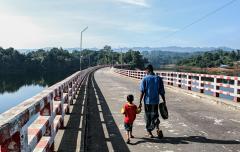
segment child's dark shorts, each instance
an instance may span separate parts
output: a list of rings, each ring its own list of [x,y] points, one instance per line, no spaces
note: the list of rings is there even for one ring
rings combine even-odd
[[[124,123],[125,130],[128,131],[132,131],[133,125],[134,124]]]

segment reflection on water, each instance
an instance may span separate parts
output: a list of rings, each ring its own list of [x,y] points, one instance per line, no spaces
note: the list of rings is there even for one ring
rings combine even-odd
[[[35,95],[40,92],[45,88],[54,84],[62,80],[70,75],[70,73],[47,73],[49,74],[39,75],[28,74],[14,75],[1,75],[0,78],[0,113],[2,113],[7,110],[17,105],[23,101]]]
[[[0,113],[1,113],[17,105],[23,101],[31,97],[40,92],[46,87],[37,85],[27,85],[29,86],[24,86],[18,89],[18,91],[16,91],[13,93],[7,93],[7,92],[0,95]]]

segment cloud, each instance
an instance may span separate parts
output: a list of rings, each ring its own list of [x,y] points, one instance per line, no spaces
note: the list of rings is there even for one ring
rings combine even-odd
[[[145,7],[150,7],[150,5],[145,1],[147,0],[115,0],[122,3],[138,6]]]
[[[41,42],[45,39],[45,35],[42,33],[46,32],[40,27],[34,23],[33,23],[29,17],[23,16],[18,16],[8,15],[1,13],[0,18],[1,22],[0,35],[1,35],[0,40],[2,47],[11,47],[9,46],[15,47],[15,46],[19,47],[23,47],[27,45],[31,44],[31,48],[32,47],[36,45],[40,42]]]
[[[179,29],[167,26],[159,25],[161,24],[156,24],[149,22],[137,21],[126,19],[110,19],[106,16],[102,16],[97,18],[93,18],[95,17],[90,15],[85,17],[83,16],[72,16],[72,19],[77,20],[79,20],[85,23],[90,26],[93,25],[97,25],[99,26],[94,28],[102,29],[115,30],[113,31],[119,30],[123,32],[129,32],[137,34],[151,33],[153,32],[157,33],[174,32],[178,31]]]

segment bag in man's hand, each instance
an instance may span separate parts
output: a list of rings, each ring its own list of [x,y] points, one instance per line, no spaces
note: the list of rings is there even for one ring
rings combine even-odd
[[[167,107],[165,103],[160,103],[159,106],[159,110],[161,115],[163,119],[168,119],[168,111]]]

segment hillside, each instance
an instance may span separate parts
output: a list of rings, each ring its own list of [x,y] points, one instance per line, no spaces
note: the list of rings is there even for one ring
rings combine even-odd
[[[123,51],[131,49],[136,50],[141,52],[146,51],[160,51],[173,52],[184,53],[189,52],[187,53],[200,52],[204,52],[209,51],[216,50],[220,49],[226,51],[231,51],[234,49],[227,47],[184,47],[174,46],[171,46],[167,47],[134,47],[128,48],[130,47],[116,48],[113,50],[118,51],[124,50]]]
[[[195,55],[189,58],[183,59],[179,61],[178,61],[177,65],[182,66],[187,66],[203,68],[211,68],[218,67],[222,65],[227,65],[225,66],[233,67],[236,62],[240,60],[240,50],[237,50],[229,52],[221,50],[214,50],[216,51],[206,52],[202,54],[196,55]]]
[[[166,65],[171,64],[175,64],[184,59],[190,58],[191,56],[196,55],[202,54],[204,52],[179,52],[161,51],[145,51],[141,52],[144,58],[147,58],[149,62],[150,63],[156,68],[158,69],[161,68]]]

